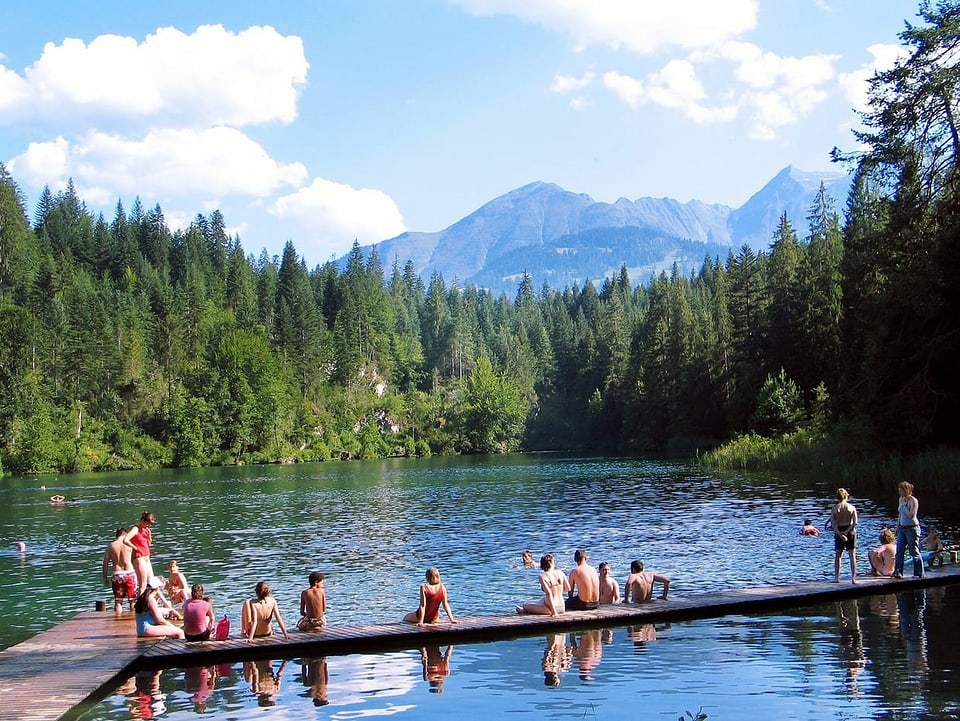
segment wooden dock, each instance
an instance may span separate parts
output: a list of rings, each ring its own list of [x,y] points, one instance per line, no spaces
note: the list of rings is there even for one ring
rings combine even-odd
[[[594,627],[609,627],[629,624],[673,622],[732,614],[771,611],[852,598],[960,582],[960,564],[929,571],[923,580],[910,577],[901,580],[862,578],[858,584],[815,582],[741,589],[683,597],[637,605],[604,606],[595,611],[570,611],[558,618],[520,614],[460,618],[457,624],[442,623],[422,629],[407,623],[331,626],[318,633],[291,632],[287,641],[280,634],[248,642],[234,634],[229,640],[194,643],[171,639],[136,639],[132,613],[116,615],[112,612],[85,612],[16,646],[0,651],[0,721],[55,721],[82,702],[99,698],[110,692],[115,685],[140,669],[189,667],[262,658],[273,659],[375,652],[424,646],[484,642]]]

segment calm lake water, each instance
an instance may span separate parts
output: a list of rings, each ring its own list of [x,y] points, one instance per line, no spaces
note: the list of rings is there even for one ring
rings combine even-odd
[[[330,624],[396,620],[416,606],[418,585],[428,565],[439,566],[457,615],[500,613],[538,595],[537,571],[520,567],[521,549],[553,553],[566,571],[578,546],[589,548],[592,562],[608,561],[621,584],[634,557],[673,578],[672,595],[831,576],[832,537],[802,538],[796,534],[804,516],[823,524],[836,488],[828,482],[759,476],[720,480],[677,463],[621,458],[515,455],[6,479],[0,481],[0,647],[8,646],[110,597],[100,583],[100,560],[116,526],[132,524],[146,508],[157,514],[153,562],[158,572],[176,558],[191,583],[203,582],[219,614],[229,613],[236,627],[241,603],[259,579],[269,580],[288,625],[295,624],[298,598],[312,569],[326,572]],[[83,719],[186,718],[199,714],[216,719],[329,717],[343,719],[400,714],[405,720],[453,713],[459,718],[665,718],[703,709],[712,718],[956,718],[958,694],[948,691],[960,657],[952,619],[960,608],[960,590],[942,588],[761,617],[730,617],[651,628],[630,628],[458,647],[451,652],[441,694],[426,680],[420,650],[365,656],[278,660],[271,664],[166,671],[134,678],[102,702],[78,712]],[[869,499],[851,489],[860,514],[861,566],[881,526],[894,522],[896,493]],[[923,519],[957,538],[957,510],[918,491]],[[253,693],[256,674],[280,685],[274,695]],[[544,662],[558,672],[559,687],[544,685]],[[72,500],[62,507],[48,504],[54,492]]]

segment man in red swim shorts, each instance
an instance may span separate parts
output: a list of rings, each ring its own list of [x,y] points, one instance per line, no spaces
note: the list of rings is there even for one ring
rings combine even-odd
[[[103,558],[102,571],[104,585],[111,585],[115,601],[115,612],[121,612],[126,599],[131,610],[136,596],[136,575],[132,561],[132,550],[122,542],[127,530],[120,526],[116,531],[115,540],[108,545]],[[107,579],[112,568],[112,579]]]

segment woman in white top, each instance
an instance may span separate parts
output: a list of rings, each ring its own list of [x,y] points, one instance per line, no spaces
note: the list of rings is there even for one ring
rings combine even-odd
[[[905,554],[908,549],[913,559],[913,576],[922,578],[924,569],[920,552],[919,541],[920,523],[917,515],[919,504],[918,500],[913,494],[913,484],[903,481],[898,484],[898,492],[900,496],[898,507],[898,523],[896,537],[896,552],[894,578],[902,578],[905,558]]]

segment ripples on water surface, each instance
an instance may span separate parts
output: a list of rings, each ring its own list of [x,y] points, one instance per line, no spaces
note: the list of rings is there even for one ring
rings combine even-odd
[[[524,456],[411,460],[11,479],[0,479],[0,647],[16,642],[110,596],[99,584],[100,558],[117,525],[133,524],[145,508],[157,513],[153,565],[162,574],[169,559],[177,557],[190,582],[204,582],[219,614],[229,613],[236,625],[240,605],[258,579],[269,580],[289,626],[296,621],[299,594],[311,569],[326,572],[330,624],[396,620],[416,606],[417,587],[427,566],[439,566],[457,615],[497,614],[539,594],[536,570],[519,567],[521,549],[553,553],[566,571],[578,546],[587,547],[595,564],[606,559],[622,585],[633,557],[673,578],[673,595],[830,576],[833,537],[801,538],[796,533],[804,516],[823,524],[835,489],[832,485],[766,477],[719,480],[678,464],[622,459],[528,455]],[[457,677],[486,689],[507,708],[533,690],[502,680],[503,670],[485,671],[484,658],[512,658],[498,646],[456,649]],[[896,498],[863,499],[852,489],[861,517],[861,561],[882,526],[892,522]],[[383,657],[330,660],[331,685],[359,683],[348,669],[374,664],[364,673],[389,680],[398,663]],[[695,633],[681,635],[692,660],[717,643],[710,622],[684,626]],[[614,677],[632,678],[636,670],[618,666],[616,644],[604,646],[604,669]],[[919,495],[925,521],[939,523],[952,538],[955,527]],[[758,663],[781,643],[772,631],[751,662]],[[547,708],[523,711],[543,718],[569,705],[550,696]],[[667,649],[680,642],[674,627],[656,648]],[[717,657],[744,653],[725,638]],[[46,499],[55,492],[75,501],[52,508]],[[297,672],[290,663],[284,675],[287,689],[296,685]],[[230,675],[218,681],[218,692],[238,683]],[[687,699],[685,689],[664,688],[661,693]],[[468,661],[475,674],[461,674],[458,666]],[[789,667],[776,671],[789,679],[797,673]],[[17,540],[28,546],[22,557],[15,550]],[[686,701],[670,706],[673,719]],[[559,695],[575,692],[563,685]]]
[[[105,721],[162,716],[172,720],[193,718],[198,714],[217,719],[306,718],[357,719],[398,715],[402,719],[672,719],[702,709],[712,719],[957,719],[958,705],[952,677],[943,651],[957,640],[927,637],[926,623],[945,623],[944,589],[934,589],[899,600],[894,595],[813,607],[767,617],[735,616],[676,624],[608,629],[431,650],[438,660],[448,651],[449,674],[435,673],[427,679],[420,651],[226,665],[208,668],[142,673],[97,706],[76,711],[74,721]],[[548,684],[545,669],[556,674],[558,685]],[[254,669],[266,681],[254,687]]]

